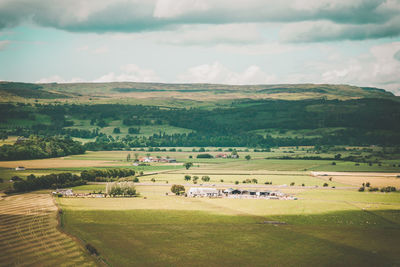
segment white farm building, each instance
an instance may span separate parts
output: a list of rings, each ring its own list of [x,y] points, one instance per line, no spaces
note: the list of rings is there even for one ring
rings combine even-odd
[[[189,197],[217,197],[221,195],[221,194],[220,190],[213,188],[191,187],[187,193],[188,198]]]

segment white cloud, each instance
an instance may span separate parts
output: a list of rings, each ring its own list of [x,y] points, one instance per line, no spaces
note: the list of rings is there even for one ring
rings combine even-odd
[[[5,49],[11,42],[8,40],[1,40],[0,43],[0,51]]]
[[[224,25],[186,25],[181,27],[173,32],[169,31],[163,32],[158,32],[150,35],[159,42],[176,45],[187,45],[232,44],[241,44],[259,43],[263,41],[260,33],[256,24],[226,24]]]
[[[41,80],[36,81],[36,83],[76,83],[85,82],[83,79],[79,78],[65,79],[58,75],[55,75],[48,77],[40,79]]]
[[[184,73],[178,76],[178,82],[189,83],[211,83],[230,84],[234,84],[238,85],[243,84],[262,84],[271,83],[275,81],[275,77],[272,75],[268,75],[262,71],[259,67],[254,65],[250,66],[242,72],[235,72],[227,68],[217,61],[212,64],[206,64],[197,66],[190,68]]]
[[[102,46],[100,47],[99,47],[93,50],[93,53],[96,54],[103,54],[108,52],[109,50],[107,46]]]
[[[160,80],[159,78],[153,70],[141,68],[134,64],[129,64],[121,67],[121,71],[122,72],[118,73],[111,72],[96,79],[92,82],[156,82]]]

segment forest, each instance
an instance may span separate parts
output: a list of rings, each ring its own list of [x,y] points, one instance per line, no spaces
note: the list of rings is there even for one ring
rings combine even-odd
[[[38,147],[43,146],[30,144],[25,152],[21,146],[6,146],[0,149],[0,159],[40,158],[54,156],[61,156],[86,150],[116,150],[140,147],[209,146],[233,147],[238,146],[256,147],[264,148],[278,146],[309,145],[400,145],[400,106],[396,100],[380,98],[365,99],[339,100],[313,99],[292,101],[286,100],[239,100],[232,102],[231,107],[209,109],[188,107],[182,108],[136,105],[106,104],[20,104],[0,104],[0,113],[5,115],[0,118],[0,134],[3,139],[10,135],[25,136],[35,135],[44,138],[56,136],[79,138],[96,138],[81,147],[73,142],[67,145],[75,148],[70,151],[64,147],[56,148],[56,142],[47,142],[47,152],[40,153]],[[278,130],[282,133],[289,130],[306,130],[321,129],[320,136],[272,136],[267,133],[261,134],[256,131],[271,129]],[[189,130],[185,133],[167,133],[159,130],[147,136],[141,134],[141,127],[158,126],[171,126]],[[126,135],[116,137],[105,133],[103,129],[113,121],[120,121],[120,126],[129,127]],[[74,128],[74,120],[89,120],[91,126],[87,129]],[[34,121],[29,124],[13,123],[27,119]],[[120,134],[120,127],[115,127],[113,134]],[[328,128],[335,128],[335,131],[324,131]],[[47,120],[37,119],[43,117]]]

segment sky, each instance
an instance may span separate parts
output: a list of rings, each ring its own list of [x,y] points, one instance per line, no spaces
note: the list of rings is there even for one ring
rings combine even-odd
[[[0,0],[0,80],[9,81],[46,83],[51,82],[109,82],[118,81],[186,83],[262,84],[305,83],[323,83],[378,87],[400,95],[400,0],[281,0],[277,1],[263,0],[48,0]]]

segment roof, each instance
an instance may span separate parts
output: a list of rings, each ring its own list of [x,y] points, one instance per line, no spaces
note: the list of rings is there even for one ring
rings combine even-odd
[[[191,194],[205,194],[209,193],[210,194],[215,194],[213,193],[217,194],[218,192],[218,190],[214,188],[207,188],[197,187],[193,187],[189,189],[188,193]]]

